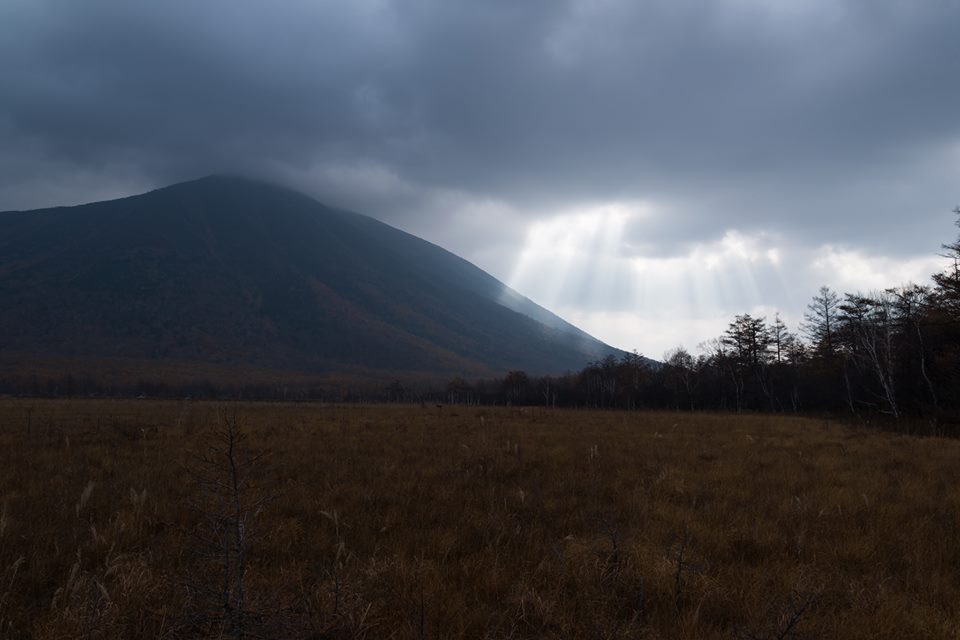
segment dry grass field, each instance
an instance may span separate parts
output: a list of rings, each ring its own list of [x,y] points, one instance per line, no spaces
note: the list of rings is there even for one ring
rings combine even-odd
[[[958,638],[960,631],[960,442],[868,432],[818,420],[756,416],[464,408],[378,407],[130,401],[0,401],[0,638],[168,638],[248,636],[286,638]],[[222,628],[222,592],[236,572],[225,578],[213,524],[220,513],[243,513],[243,628]],[[238,444],[237,460],[257,456],[234,504],[229,471],[212,452],[233,417],[245,438]]]

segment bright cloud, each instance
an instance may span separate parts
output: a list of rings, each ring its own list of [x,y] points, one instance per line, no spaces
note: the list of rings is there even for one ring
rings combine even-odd
[[[822,284],[841,292],[877,290],[909,282],[927,282],[930,275],[944,266],[938,257],[892,258],[827,245],[812,250],[788,245],[781,237],[766,233],[750,234],[731,229],[714,242],[693,244],[686,252],[673,255],[636,255],[621,242],[624,224],[637,217],[657,218],[654,206],[609,203],[530,224],[525,244],[508,283],[534,300],[558,312],[591,333],[619,347],[659,358],[668,349],[681,345],[692,350],[701,342],[720,335],[735,314],[747,313],[772,319],[777,312],[796,332],[808,302]]]

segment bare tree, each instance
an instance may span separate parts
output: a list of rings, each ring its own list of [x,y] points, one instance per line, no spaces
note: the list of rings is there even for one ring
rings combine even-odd
[[[256,487],[253,476],[263,470],[263,455],[250,455],[245,448],[246,439],[234,416],[222,420],[202,451],[187,470],[196,483],[197,490],[189,506],[200,518],[191,534],[194,540],[193,551],[200,566],[186,582],[194,603],[192,622],[196,630],[234,639],[263,637],[259,632],[259,617],[252,611],[245,583],[252,544],[257,534],[256,521],[264,508],[275,496]]]
[[[859,294],[847,294],[844,303],[841,307],[843,323],[847,329],[850,355],[854,362],[870,372],[878,381],[888,412],[896,418],[900,415],[896,396],[894,364],[895,356],[895,333],[892,295],[884,293],[867,296]]]
[[[915,284],[887,290],[888,294],[892,296],[895,310],[904,336],[911,335],[915,336],[917,340],[915,351],[919,361],[919,368],[932,404],[934,420],[937,416],[939,405],[938,397],[928,371],[925,339],[922,325],[922,321],[929,311],[933,296],[929,288]]]
[[[680,405],[679,399],[681,390],[686,396],[690,410],[694,410],[694,389],[696,385],[696,360],[682,347],[678,347],[665,353],[664,358],[666,368],[665,372],[667,381],[673,390],[677,409]]]
[[[816,353],[822,356],[830,358],[836,355],[835,335],[837,328],[837,319],[840,301],[836,293],[826,286],[821,286],[818,293],[808,306],[801,329],[810,340]]]
[[[523,371],[519,370],[509,371],[503,383],[509,403],[521,404],[525,401],[526,391],[529,384],[529,376]]]
[[[790,334],[782,320],[779,313],[775,313],[774,322],[770,329],[770,334],[773,350],[774,348],[774,356],[776,364],[782,364],[784,358],[787,350]]]

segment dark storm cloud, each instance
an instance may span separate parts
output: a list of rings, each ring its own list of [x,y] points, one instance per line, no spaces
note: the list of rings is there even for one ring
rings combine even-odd
[[[259,3],[220,0],[167,2],[15,0],[0,5],[0,209],[60,203],[158,185],[211,172],[238,172],[286,180],[323,198],[423,232],[458,211],[490,200],[511,210],[518,230],[525,216],[541,216],[582,203],[638,199],[660,208],[661,216],[634,221],[625,228],[624,247],[643,253],[679,251],[686,244],[717,239],[729,229],[778,232],[800,243],[838,242],[905,253],[931,250],[929,238],[948,223],[960,164],[959,3],[955,1],[683,0],[549,0],[469,2],[442,0]],[[467,252],[485,243],[482,233],[456,239]]]

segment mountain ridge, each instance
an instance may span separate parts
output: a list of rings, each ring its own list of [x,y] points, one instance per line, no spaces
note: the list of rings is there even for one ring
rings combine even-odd
[[[348,370],[431,372],[437,374],[480,376],[516,369],[558,374],[609,354],[621,354],[508,287],[474,265],[443,248],[364,215],[329,207],[291,189],[241,177],[214,175],[119,199],[73,206],[0,213],[0,357],[124,358],[230,363],[309,372]]]

